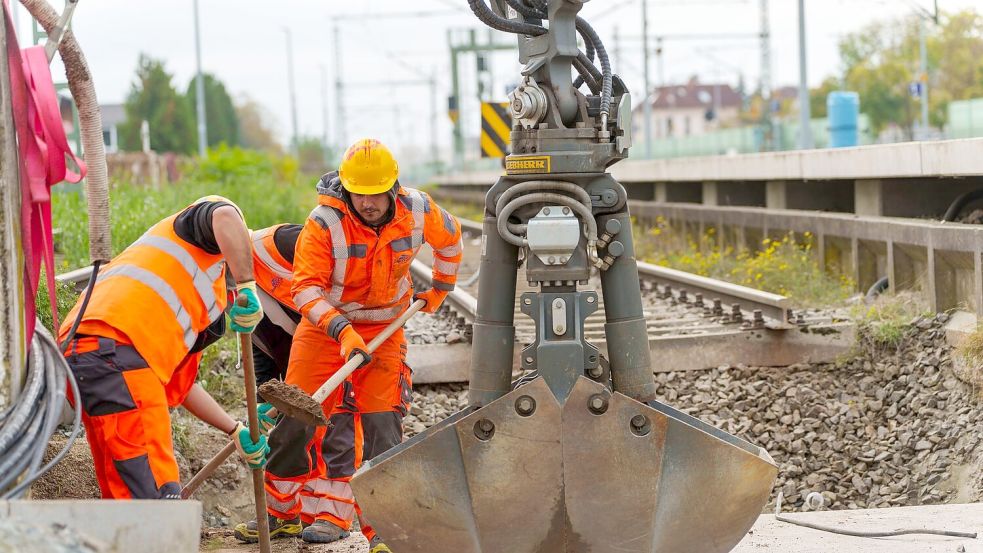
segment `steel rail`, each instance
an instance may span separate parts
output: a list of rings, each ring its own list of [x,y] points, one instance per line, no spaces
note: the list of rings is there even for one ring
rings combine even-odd
[[[787,297],[715,279],[642,262],[637,262],[640,277],[663,286],[668,286],[675,297],[679,297],[681,291],[686,291],[686,298],[699,293],[711,305],[714,300],[719,300],[726,313],[730,312],[733,305],[738,304],[742,312],[752,316],[755,311],[760,311],[763,316],[775,322],[769,326],[781,328],[791,327],[789,313],[792,304]],[[460,219],[462,230],[475,234],[481,234],[482,224],[466,219]]]
[[[477,301],[475,297],[460,289],[456,289],[449,292],[445,300],[446,304],[461,315],[469,322],[474,322],[477,305]],[[430,284],[432,275],[431,267],[416,259],[414,259],[410,267],[410,271],[414,279]]]

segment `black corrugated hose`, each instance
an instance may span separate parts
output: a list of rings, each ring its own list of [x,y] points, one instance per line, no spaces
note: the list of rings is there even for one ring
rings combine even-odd
[[[510,20],[499,16],[493,12],[483,0],[468,0],[469,6],[478,19],[493,29],[505,32],[534,36],[538,36],[546,33],[547,31],[544,27]]]
[[[21,498],[32,483],[47,472],[65,457],[81,431],[81,407],[77,382],[63,355],[73,339],[87,307],[98,275],[100,262],[95,261],[78,315],[65,341],[60,347],[47,329],[38,320],[28,355],[25,385],[21,393],[4,413],[0,414],[0,499]],[[49,441],[58,427],[67,398],[66,386],[71,388],[72,397],[76,399],[72,429],[64,446],[53,458],[42,466],[43,459]]]

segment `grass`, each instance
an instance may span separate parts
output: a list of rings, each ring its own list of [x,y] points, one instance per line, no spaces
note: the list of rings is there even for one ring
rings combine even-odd
[[[257,229],[283,222],[302,223],[316,203],[315,178],[302,177],[297,172],[295,162],[241,149],[224,147],[211,151],[197,166],[185,168],[186,177],[181,181],[154,188],[118,182],[110,190],[110,211],[113,254],[117,254],[143,234],[149,227],[200,198],[209,195],[220,195],[232,200],[243,210],[250,228]],[[84,194],[68,192],[54,195],[52,203],[54,226],[60,231],[56,239],[57,271],[62,272],[88,265],[88,219]]]
[[[786,296],[798,307],[829,306],[841,304],[854,293],[854,284],[849,278],[830,275],[821,269],[813,249],[813,237],[808,233],[798,237],[791,233],[778,238],[764,238],[757,249],[736,249],[730,245],[723,246],[715,228],[709,228],[696,240],[668,225],[664,219],[658,218],[654,227],[644,228],[635,225],[636,255],[641,260]]]
[[[956,354],[961,362],[954,363],[954,371],[959,378],[973,386],[979,395],[983,398],[983,323],[979,323],[975,330],[963,339],[956,347]]]
[[[899,294],[894,296],[884,295],[870,304],[859,304],[853,307],[851,317],[857,324],[860,338],[876,348],[887,349],[896,349],[901,346],[908,335],[912,330],[912,322],[923,316],[931,316],[931,312],[919,297],[909,294]]]

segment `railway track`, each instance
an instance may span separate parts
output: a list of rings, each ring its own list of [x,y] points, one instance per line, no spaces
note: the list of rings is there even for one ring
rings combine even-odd
[[[824,313],[794,312],[787,297],[717,280],[640,262],[639,274],[654,370],[658,372],[675,370],[702,369],[727,365],[785,366],[801,362],[830,360],[843,353],[853,344],[852,327]],[[474,277],[480,258],[481,224],[468,220],[461,220],[465,246],[458,287],[447,299],[447,308],[463,327],[462,334],[469,337],[469,327],[475,317],[477,283]],[[469,352],[460,347],[455,353],[444,347],[438,357],[429,356],[421,368],[410,363],[418,373],[425,366],[424,382],[447,382],[461,377],[461,368],[470,362]],[[535,336],[535,324],[519,310],[518,299],[523,292],[533,290],[521,280],[517,286],[515,311],[516,339],[520,347],[531,343]],[[605,318],[602,299],[599,309],[585,320],[585,336],[604,352],[606,344],[604,333]],[[413,279],[428,286],[430,277],[429,254],[421,254],[411,267]],[[447,380],[431,374],[431,370],[448,372]],[[599,282],[595,279],[589,285],[600,291]]]

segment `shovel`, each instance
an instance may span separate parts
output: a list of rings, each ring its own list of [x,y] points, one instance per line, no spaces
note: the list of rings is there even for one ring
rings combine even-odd
[[[278,380],[272,380],[265,383],[259,388],[265,400],[275,406],[268,414],[274,418],[282,413],[308,424],[319,426],[327,426],[328,422],[323,413],[321,403],[345,380],[361,365],[365,358],[360,354],[356,354],[322,385],[313,395],[309,396],[297,386],[287,384]],[[192,495],[236,449],[234,442],[230,442],[205,465],[182,489],[182,498],[186,499]],[[426,305],[425,301],[417,299],[409,308],[368,343],[366,348],[369,354],[373,353],[378,347],[409,320],[412,316]],[[252,352],[250,347],[249,352],[250,367],[252,360]],[[255,391],[255,380],[251,387]],[[250,412],[255,413],[255,405]]]
[[[261,436],[257,410],[257,396],[255,372],[253,360],[252,337],[250,333],[239,333],[240,346],[242,353],[246,393],[248,420],[251,440],[254,444]],[[258,468],[252,470],[252,475],[260,548],[261,553],[271,553],[269,522],[267,515],[264,481],[264,468]],[[244,296],[237,299],[237,304],[242,305],[247,301]]]

